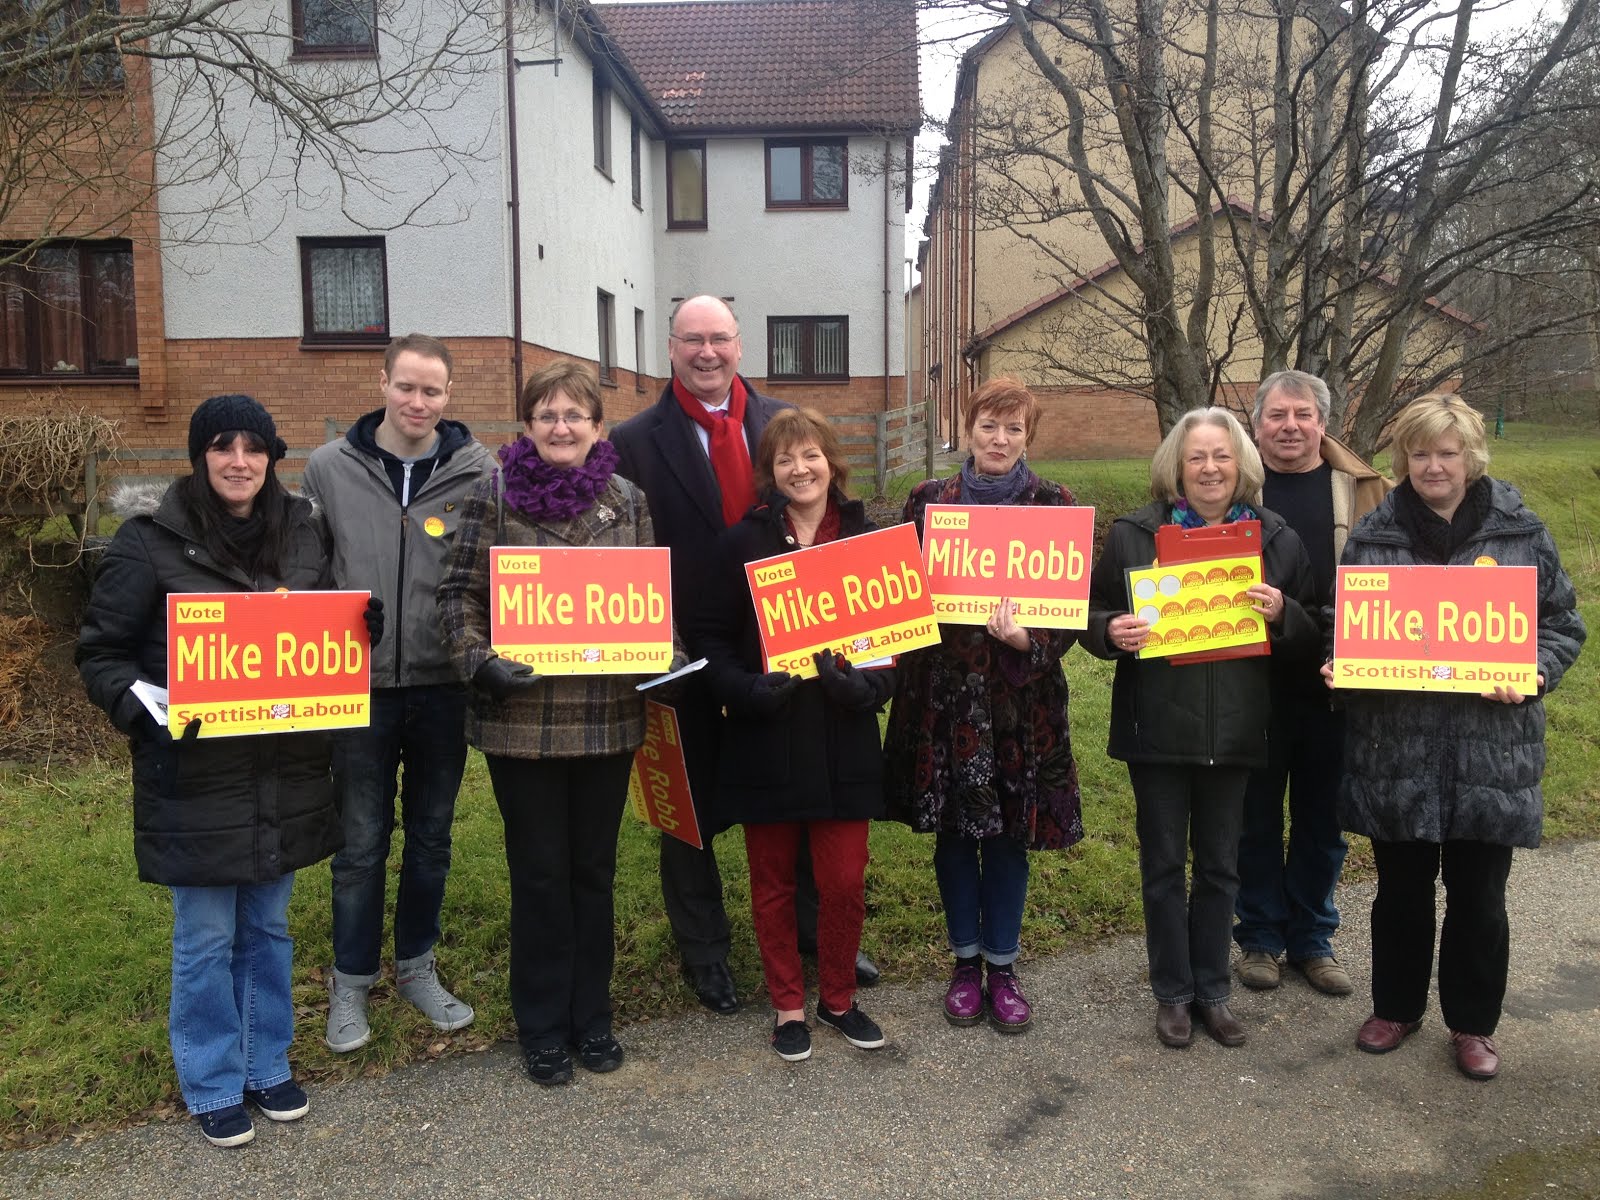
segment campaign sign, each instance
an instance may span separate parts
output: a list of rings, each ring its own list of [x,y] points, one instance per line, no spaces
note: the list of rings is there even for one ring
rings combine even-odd
[[[1090,507],[958,505],[929,505],[926,510],[922,550],[936,617],[943,624],[984,625],[1003,596],[1017,605],[1016,622],[1026,628],[1081,629],[1087,626],[1090,563],[1092,558],[1094,508]]]
[[[903,524],[745,565],[768,671],[783,671],[806,679],[817,674],[812,655],[826,648],[858,665],[938,643],[939,631],[914,527]]]
[[[1152,627],[1139,656],[1143,659],[1177,656],[1201,651],[1214,651],[1266,642],[1266,620],[1255,610],[1247,589],[1262,580],[1262,559],[1259,554],[1183,562],[1126,570],[1131,612]]]
[[[1537,568],[1530,566],[1429,566],[1339,567],[1334,612],[1334,685],[1341,688],[1461,692],[1479,694],[1503,685],[1529,696],[1537,691]]]
[[[661,673],[668,669],[673,656],[669,549],[662,547],[494,547],[491,552],[491,645],[502,658],[528,665],[540,675],[619,674]]]
[[[646,720],[644,740],[634,756],[629,782],[629,801],[640,820],[698,849],[704,848],[692,797],[676,713],[671,706],[646,700]]]
[[[369,720],[370,645],[364,617],[368,591],[282,591],[254,593],[174,593],[167,596],[168,726],[176,739],[194,719],[201,719],[200,738],[368,726]]]

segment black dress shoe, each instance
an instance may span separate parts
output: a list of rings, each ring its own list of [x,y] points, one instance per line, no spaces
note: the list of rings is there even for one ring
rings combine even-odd
[[[855,961],[855,976],[858,986],[865,987],[873,987],[878,983],[881,975],[879,967],[864,951],[858,951]]]
[[[1223,1046],[1232,1047],[1242,1046],[1246,1040],[1246,1033],[1242,1024],[1231,1012],[1226,1003],[1204,1004],[1197,1002],[1192,1005],[1192,1010],[1212,1038]]]
[[[726,961],[718,961],[706,964],[684,963],[684,974],[703,1006],[720,1015],[730,1015],[736,1012],[739,1004],[733,980]]]

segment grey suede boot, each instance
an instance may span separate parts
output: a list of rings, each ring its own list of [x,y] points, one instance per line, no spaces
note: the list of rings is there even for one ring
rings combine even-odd
[[[450,993],[437,979],[434,953],[430,951],[423,956],[396,962],[396,986],[400,996],[419,1009],[438,1030],[449,1032],[471,1025],[476,1016],[472,1007]]]

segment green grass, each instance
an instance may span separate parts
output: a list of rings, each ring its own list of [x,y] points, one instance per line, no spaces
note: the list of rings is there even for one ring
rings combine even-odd
[[[0,1145],[13,1145],[147,1115],[181,1111],[165,1036],[170,908],[164,890],[136,882],[132,858],[127,763],[109,761],[41,777],[18,771],[0,780],[0,970]],[[474,753],[458,806],[454,859],[439,951],[443,976],[479,1009],[477,1025],[456,1035],[439,1035],[382,983],[374,990],[374,1043],[350,1056],[334,1056],[320,1044],[326,1006],[321,973],[330,960],[328,865],[301,871],[290,915],[297,946],[295,1068],[311,1080],[361,1076],[443,1053],[472,1052],[512,1033],[505,991],[508,895],[499,820],[481,758]],[[1075,650],[1065,662],[1072,693],[1071,720],[1084,800],[1086,839],[1067,853],[1035,855],[1024,937],[1027,954],[1043,955],[1139,928],[1140,908],[1132,800],[1123,766],[1105,758],[1111,667]],[[1558,538],[1591,628],[1600,621],[1594,541],[1600,528],[1600,439],[1514,423],[1494,450],[1493,473],[1516,482]],[[931,839],[881,823],[872,829],[865,945],[895,980],[938,975],[946,965],[942,921],[930,863]],[[660,899],[654,837],[625,815],[617,887],[618,961],[613,993],[624,1022],[687,1010],[693,999],[678,980],[676,959]],[[1546,831],[1551,839],[1600,837],[1600,700],[1592,651],[1551,698]],[[1143,503],[1148,465],[1129,461],[1033,464],[1110,517]],[[750,927],[742,839],[737,829],[716,841],[734,926],[733,969],[746,995],[757,992],[761,973]],[[1351,872],[1370,869],[1370,855],[1360,842],[1352,847]]]

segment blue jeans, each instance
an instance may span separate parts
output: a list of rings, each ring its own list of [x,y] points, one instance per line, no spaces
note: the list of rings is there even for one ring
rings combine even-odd
[[[394,925],[396,959],[422,958],[439,938],[439,920],[451,857],[451,825],[467,752],[465,733],[466,689],[453,684],[373,690],[369,728],[342,732],[335,741],[334,770],[345,844],[332,860],[333,943],[336,969],[348,976],[376,976],[379,969],[385,902],[386,871],[398,789],[404,842]]]
[[[1348,848],[1338,822],[1337,799],[1342,775],[1343,715],[1293,699],[1276,706],[1270,734],[1269,767],[1252,772],[1245,794],[1238,864],[1240,883],[1235,908],[1238,920],[1232,938],[1244,951],[1261,951],[1297,962],[1332,955],[1331,940],[1340,923],[1334,895]],[[1284,790],[1288,787],[1289,839],[1284,849]]]
[[[977,838],[942,832],[936,834],[933,860],[952,951],[958,957],[982,956],[996,967],[1009,965],[1019,957],[1021,926],[1029,876],[1027,847],[1018,839],[1003,835]]]
[[[242,1103],[243,1089],[264,1089],[292,1078],[287,1056],[294,1029],[294,1009],[291,992],[293,944],[287,930],[287,912],[294,876],[292,872],[264,884],[171,888],[174,914],[169,1037],[182,1093],[190,1113],[203,1113]]]

